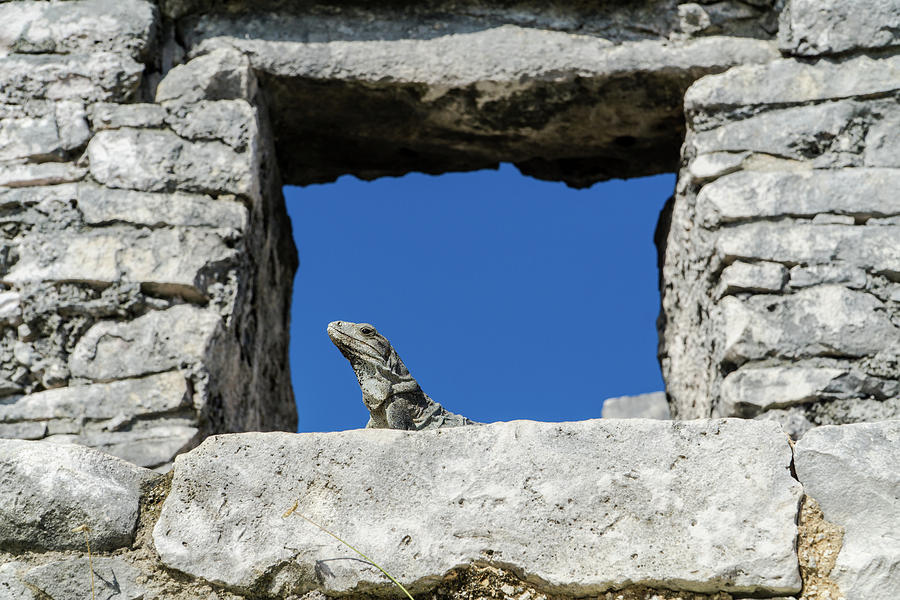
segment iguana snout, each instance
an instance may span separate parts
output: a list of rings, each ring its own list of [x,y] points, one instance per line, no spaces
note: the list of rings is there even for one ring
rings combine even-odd
[[[330,338],[346,358],[351,360],[365,356],[384,362],[390,357],[391,345],[370,323],[356,323],[341,321],[335,321],[328,324],[327,331]]]

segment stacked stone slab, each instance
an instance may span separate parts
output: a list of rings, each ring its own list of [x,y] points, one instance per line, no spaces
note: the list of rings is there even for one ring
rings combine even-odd
[[[699,80],[687,92],[685,102],[688,130],[665,254],[663,277],[664,313],[662,364],[676,418],[735,416],[778,420],[795,438],[817,425],[900,418],[900,161],[900,38],[897,34],[900,10],[891,2],[856,3],[796,1],[783,13],[779,39],[784,58],[761,65],[747,65]]]
[[[68,3],[10,2],[0,4],[0,198],[3,238],[0,271],[0,437],[70,441],[97,447],[143,466],[164,467],[174,456],[214,432],[296,428],[296,417],[287,368],[285,331],[295,259],[264,115],[255,105],[256,86],[246,58],[236,53],[212,54],[189,71],[174,68],[155,90],[155,102],[147,102],[163,68],[159,14],[154,3],[139,0],[82,0]]]

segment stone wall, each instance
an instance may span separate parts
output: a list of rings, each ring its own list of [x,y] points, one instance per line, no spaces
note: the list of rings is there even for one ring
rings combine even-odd
[[[897,200],[900,112],[900,8],[890,0],[764,0],[596,2],[316,2],[171,0],[0,1],[0,439],[0,463],[0,599],[87,598],[92,580],[100,598],[295,598],[400,596],[387,579],[298,515],[309,516],[370,553],[421,598],[777,599],[887,600],[900,588],[900,550],[896,543],[900,392],[900,205]],[[609,421],[556,424],[517,422],[433,432],[356,431],[337,434],[217,433],[296,429],[287,358],[287,321],[296,257],[279,187],[334,179],[489,167],[510,160],[525,173],[582,187],[603,179],[680,170],[677,191],[658,227],[663,298],[660,353],[671,410],[685,422]]]
[[[255,77],[246,58],[235,52],[215,52],[196,61],[203,71],[177,66],[155,87],[172,54],[161,32],[161,18],[154,4],[138,0],[82,0],[75,2],[9,2],[0,4],[0,200],[2,207],[2,291],[0,295],[0,436],[75,442],[97,447],[143,466],[166,468],[176,453],[188,449],[213,432],[296,428],[296,413],[288,374],[286,333],[287,328],[291,282],[296,263],[265,111],[258,103]]]
[[[888,48],[900,46],[896,31],[900,10],[890,3],[869,3],[859,11],[849,2],[794,2],[783,15],[778,45],[785,57],[760,65],[746,65],[698,81],[685,95],[688,130],[665,253],[663,276],[664,312],[661,363],[676,418],[736,416],[778,420],[795,438],[814,426],[900,418],[900,197],[900,54]]]

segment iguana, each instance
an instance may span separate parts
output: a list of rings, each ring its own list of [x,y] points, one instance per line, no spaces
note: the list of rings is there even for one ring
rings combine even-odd
[[[378,333],[372,324],[335,321],[328,325],[327,332],[333,343],[350,362],[362,391],[363,401],[371,414],[366,428],[386,428],[412,430],[433,429],[478,424],[463,416],[449,412],[423,392],[387,339]]]

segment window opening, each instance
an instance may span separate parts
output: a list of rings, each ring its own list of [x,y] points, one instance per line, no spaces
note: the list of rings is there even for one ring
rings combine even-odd
[[[481,422],[518,419],[565,421],[600,417],[603,399],[664,389],[657,358],[658,277],[653,232],[665,200],[673,193],[675,176],[671,174],[605,182],[580,190],[523,176],[511,165],[503,163],[499,169],[433,176],[417,173],[365,182],[348,175],[331,184],[284,188],[301,263],[294,286],[291,326],[291,369],[301,431],[331,431],[363,427],[368,418],[353,371],[325,334],[326,324],[335,320],[371,322],[388,338],[424,391],[451,411]]]

